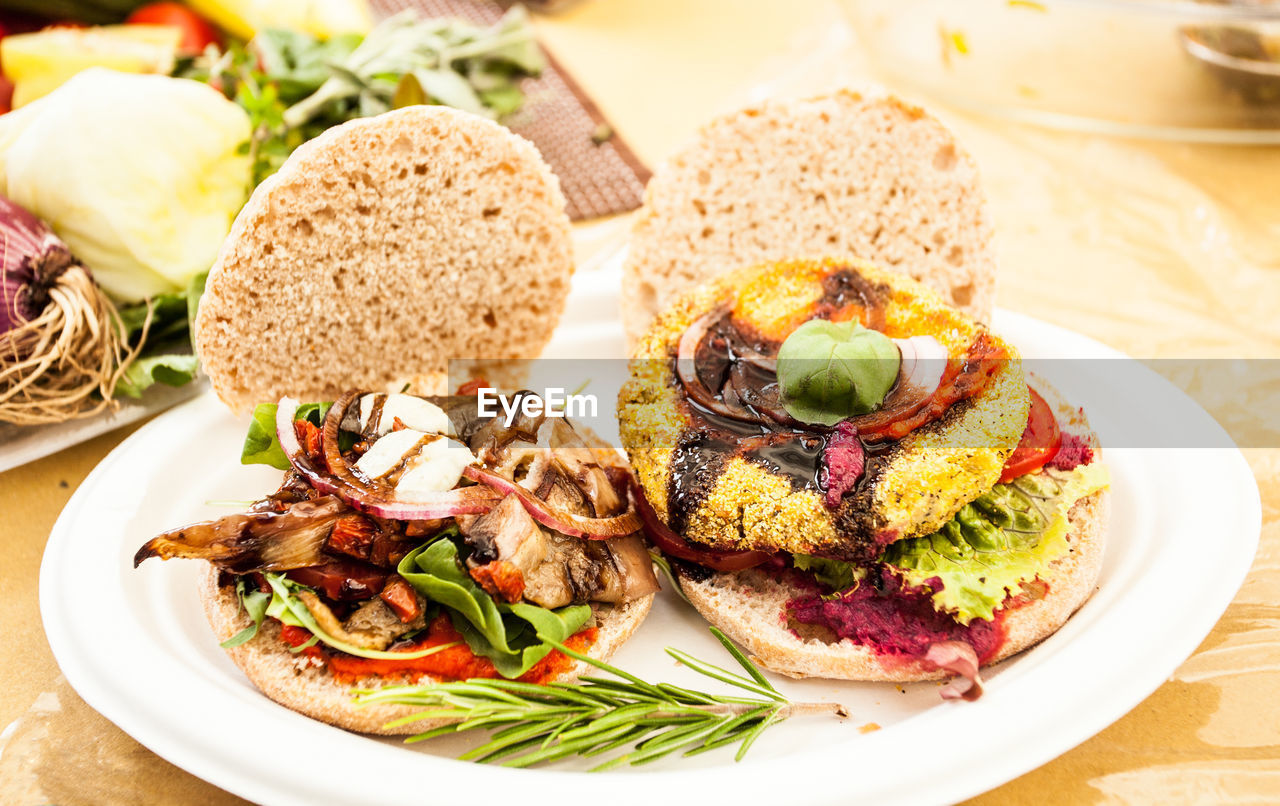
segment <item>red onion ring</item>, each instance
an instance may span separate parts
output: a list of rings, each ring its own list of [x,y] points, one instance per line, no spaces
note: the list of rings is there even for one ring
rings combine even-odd
[[[977,700],[983,694],[983,688],[978,659],[974,650],[969,644],[961,641],[944,641],[931,644],[923,659],[927,663],[956,675],[939,693],[944,700],[963,699],[967,701]]]
[[[338,397],[328,410],[322,426],[321,444],[329,472],[336,478],[359,491],[366,496],[380,497],[380,493],[365,481],[356,476],[341,453],[339,442],[339,433],[340,425],[350,405],[361,394],[356,390],[351,390]]]
[[[720,571],[738,571],[759,565],[770,559],[770,553],[754,550],[737,550],[723,551],[695,548],[661,521],[638,485],[632,481],[630,488],[632,502],[643,524],[646,537],[666,555]]]
[[[388,499],[360,488],[316,468],[302,449],[293,427],[293,421],[299,406],[298,402],[286,397],[278,403],[276,419],[276,434],[283,451],[293,467],[311,486],[321,493],[335,495],[357,511],[383,518],[399,520],[430,520],[466,514],[481,514],[490,510],[501,497],[486,487],[472,487],[455,489],[410,502]],[[333,443],[337,442],[335,433]]]
[[[555,509],[515,482],[491,471],[474,465],[464,468],[463,474],[474,481],[487,485],[501,493],[516,495],[529,514],[541,524],[569,536],[590,539],[605,539],[633,534],[641,528],[640,520],[632,510],[621,515],[607,518],[591,518]]]
[[[743,409],[736,409],[728,406],[715,398],[698,377],[695,359],[697,350],[711,325],[727,312],[727,306],[722,304],[695,320],[683,333],[677,346],[676,373],[689,397],[704,408],[727,418],[748,422],[760,422],[760,418]]]

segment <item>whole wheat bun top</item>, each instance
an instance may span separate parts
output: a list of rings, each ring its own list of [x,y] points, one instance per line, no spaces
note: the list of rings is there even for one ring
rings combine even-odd
[[[975,162],[940,122],[920,108],[893,97],[866,97],[850,91],[805,100],[771,101],[714,120],[685,148],[660,168],[646,190],[645,204],[635,224],[623,276],[623,320],[628,334],[634,341],[655,316],[684,290],[723,272],[752,264],[797,257],[857,257],[907,274],[940,292],[944,299],[980,321],[989,321],[994,299],[996,264],[992,224]]]
[[[260,185],[236,219],[212,269],[194,328],[202,365],[220,398],[237,411],[287,395],[306,400],[331,399],[347,387],[388,388],[409,377],[443,372],[450,358],[535,358],[545,346],[563,310],[573,266],[569,224],[558,182],[532,144],[490,120],[441,106],[414,106],[334,127],[296,150],[279,172]]]

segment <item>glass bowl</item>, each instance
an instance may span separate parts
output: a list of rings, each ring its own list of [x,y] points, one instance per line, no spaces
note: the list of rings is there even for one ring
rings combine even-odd
[[[1188,2],[1177,0],[843,0],[872,68],[885,80],[962,108],[1063,128],[1120,135],[1213,142],[1280,143],[1280,2],[1265,0],[1226,2]]]

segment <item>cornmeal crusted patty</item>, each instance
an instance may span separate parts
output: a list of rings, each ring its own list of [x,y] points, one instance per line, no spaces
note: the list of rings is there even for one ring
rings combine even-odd
[[[988,337],[1007,355],[981,392],[950,407],[946,414],[869,457],[863,482],[833,510],[826,507],[817,489],[797,489],[790,479],[758,463],[735,457],[709,472],[683,475],[678,483],[699,485],[697,506],[683,516],[683,537],[721,549],[749,548],[818,554],[847,559],[867,558],[886,542],[934,532],[970,500],[993,486],[1026,425],[1030,401],[1019,358],[1013,347],[988,332]],[[674,358],[681,335],[701,315],[728,301],[736,320],[765,336],[779,341],[813,315],[814,305],[822,298],[824,281],[835,272],[852,270],[877,287],[885,299],[885,333],[891,337],[931,335],[956,357],[986,328],[946,305],[935,293],[905,276],[884,271],[862,261],[829,259],[775,262],[731,272],[684,295],[657,319],[634,350],[630,379],[620,391],[618,411],[622,441],[650,503],[665,521],[671,522],[669,499],[674,451],[691,418],[685,413],[684,392],[674,373]]]

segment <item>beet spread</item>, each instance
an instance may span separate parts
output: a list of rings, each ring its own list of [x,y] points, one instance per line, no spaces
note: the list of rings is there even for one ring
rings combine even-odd
[[[1090,463],[1093,459],[1093,450],[1088,441],[1079,435],[1068,433],[1063,433],[1060,448],[1048,464],[1058,470],[1069,471],[1081,465]]]
[[[1003,612],[998,612],[994,622],[976,619],[966,626],[958,623],[950,615],[936,611],[930,598],[934,589],[904,587],[897,574],[883,567],[877,580],[874,571],[854,589],[835,599],[825,600],[817,593],[807,593],[788,602],[786,609],[793,621],[825,627],[837,636],[873,648],[878,654],[907,658],[922,658],[933,644],[945,641],[962,641],[970,645],[983,663],[993,658],[1004,641]]]

